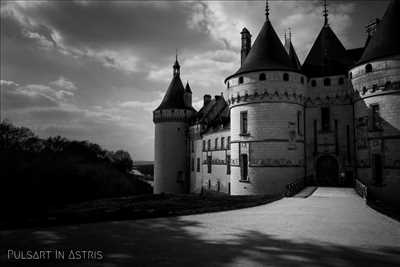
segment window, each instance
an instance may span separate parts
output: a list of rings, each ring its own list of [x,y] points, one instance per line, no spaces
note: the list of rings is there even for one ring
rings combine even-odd
[[[230,88],[230,84],[228,80],[227,87],[228,88]]]
[[[203,140],[203,151],[207,150],[206,149],[206,142],[207,141]]]
[[[317,128],[317,120],[314,120],[313,125],[314,145],[314,155],[317,154],[318,150],[318,143]]]
[[[311,82],[311,86],[314,87],[316,87],[317,84],[315,80],[312,80]]]
[[[339,85],[343,85],[344,83],[344,78],[340,77],[342,78],[339,78],[339,82],[338,80]]]
[[[330,129],[330,111],[328,107],[322,107],[321,110],[321,117],[322,131],[329,131]]]
[[[284,73],[283,76],[283,80],[285,81],[289,81],[289,74],[288,73]]]
[[[208,173],[211,173],[212,171],[212,165],[211,164],[212,160],[212,156],[207,156],[207,163]]]
[[[262,81],[266,80],[266,76],[265,73],[261,73],[259,76],[259,80]]]
[[[194,159],[195,158],[191,158],[191,171],[194,172],[195,165],[194,167],[195,164]]]
[[[304,83],[304,77],[301,77],[300,80],[303,85]]]
[[[214,147],[215,150],[217,150],[218,146],[218,138],[215,138]]]
[[[183,172],[182,171],[178,171],[177,178],[177,182],[183,182]]]
[[[210,138],[207,142],[207,150],[211,150],[211,141]]]
[[[323,82],[324,84],[324,86],[330,86],[331,85],[331,81],[330,78],[325,78]]]
[[[300,137],[302,134],[302,129],[303,125],[301,124],[303,124],[302,111],[297,111],[297,132]]]
[[[211,180],[208,180],[208,189],[211,189]]]
[[[220,181],[218,181],[217,184],[217,192],[220,192]]]
[[[371,105],[371,122],[372,130],[380,130],[381,128],[380,120],[379,109],[379,105],[377,104],[373,104],[375,105]]]
[[[200,158],[197,158],[197,172],[200,172]]]
[[[230,149],[230,143],[231,139],[229,135],[227,138],[227,148]]]
[[[372,65],[371,64],[367,64],[365,67],[366,74],[367,73],[373,72],[372,71]]]
[[[227,169],[226,174],[230,174],[231,172],[231,157],[230,155],[226,155],[226,161]]]
[[[225,138],[223,137],[221,137],[221,149],[225,149]]]
[[[238,82],[239,84],[243,84],[243,77],[239,77]]]
[[[240,160],[241,176],[241,180],[248,180],[248,155],[246,154],[241,154],[240,156]]]
[[[247,134],[248,132],[248,122],[247,111],[244,111],[240,112],[240,133],[243,134]]]

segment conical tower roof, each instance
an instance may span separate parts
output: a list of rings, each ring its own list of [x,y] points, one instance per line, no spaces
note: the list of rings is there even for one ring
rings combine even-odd
[[[268,19],[264,24],[243,64],[239,70],[232,75],[228,77],[225,81],[231,77],[237,75],[250,72],[266,70],[282,70],[293,71],[298,72],[298,70],[294,64],[293,64],[285,50],[270,21]]]
[[[291,41],[290,36],[289,39],[286,39],[286,35],[285,37],[285,48],[293,65],[299,70],[301,70],[301,65],[297,55]]]
[[[188,81],[187,82],[185,88],[185,92],[190,93],[192,93],[192,91]]]
[[[174,70],[172,79],[165,95],[161,103],[156,109],[155,111],[159,110],[168,109],[188,109],[185,105],[184,98],[184,94],[185,90],[181,80],[180,77],[180,67],[178,61],[176,60],[173,67]]]
[[[393,55],[400,54],[400,0],[392,0],[389,5],[382,20],[378,25],[376,31],[368,43],[366,48],[361,58],[357,64],[361,64],[372,60],[389,56]]]
[[[326,23],[321,30],[308,55],[302,67],[303,72],[310,77],[317,77],[337,75],[346,73],[349,63],[346,56],[346,49],[335,34],[327,23]]]

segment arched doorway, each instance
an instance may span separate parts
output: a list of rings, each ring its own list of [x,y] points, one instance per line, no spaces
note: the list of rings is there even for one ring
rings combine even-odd
[[[318,158],[316,166],[316,181],[319,186],[339,186],[339,167],[337,161],[334,157],[327,155],[325,155]]]

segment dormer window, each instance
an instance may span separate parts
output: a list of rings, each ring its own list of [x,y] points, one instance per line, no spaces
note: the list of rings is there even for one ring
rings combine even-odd
[[[259,76],[259,80],[261,81],[265,81],[266,80],[266,76],[265,73],[261,73]]]
[[[314,80],[311,81],[311,86],[314,87],[316,87],[316,81]]]
[[[331,85],[331,81],[330,78],[325,78],[323,82],[324,82],[324,86],[330,86]]]
[[[283,80],[285,81],[289,81],[289,74],[288,73],[284,73],[283,76]]]
[[[366,74],[367,73],[373,72],[372,71],[372,65],[371,64],[367,64],[365,67]]]
[[[243,77],[239,77],[238,79],[238,83],[241,84],[243,84]]]
[[[304,77],[302,77],[300,78],[301,84],[304,84]]]

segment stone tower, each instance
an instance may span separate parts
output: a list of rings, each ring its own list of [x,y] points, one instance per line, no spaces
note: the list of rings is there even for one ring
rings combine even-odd
[[[155,125],[155,151],[154,174],[154,193],[184,193],[188,191],[190,179],[188,177],[189,163],[187,158],[189,146],[188,145],[188,129],[190,121],[195,112],[191,105],[191,92],[189,87],[185,90],[180,77],[180,66],[176,58],[173,68],[173,76],[166,93],[160,105],[153,112],[153,121]]]
[[[351,99],[352,93],[351,85],[347,77],[349,67],[355,63],[350,55],[355,53],[359,53],[359,49],[347,50],[343,45],[328,23],[328,11],[325,1],[324,10],[324,21],[321,29],[315,41],[302,66],[303,73],[308,77],[308,85],[305,104],[306,110],[306,164],[307,168],[306,175],[309,183],[325,186],[335,186],[347,184],[351,185],[354,174],[353,122],[353,107]],[[339,176],[347,176],[340,181]]]
[[[369,193],[371,197],[380,199],[398,206],[400,202],[400,155],[400,36],[399,28],[400,22],[400,0],[391,1],[383,18],[379,23],[369,41],[361,58],[349,73],[355,94],[354,99],[354,104],[356,144],[357,177],[368,186]]]
[[[267,2],[266,11],[266,20],[254,43],[238,71],[226,79],[228,101],[231,112],[231,191],[231,195],[268,194],[273,194],[285,191],[286,185],[304,177],[304,109],[303,102],[306,78],[292,61],[276,33],[269,19],[269,11]]]

